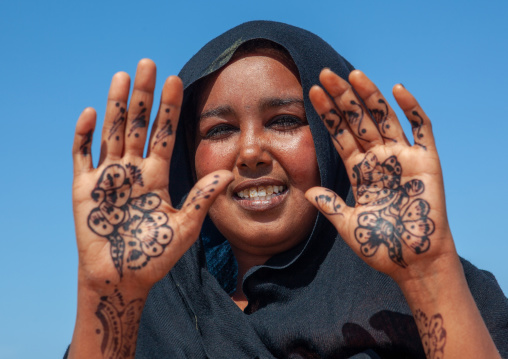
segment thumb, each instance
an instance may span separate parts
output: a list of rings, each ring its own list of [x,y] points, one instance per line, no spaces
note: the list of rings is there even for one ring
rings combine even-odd
[[[189,193],[189,194],[179,213],[179,223],[183,237],[193,241],[198,237],[203,222],[210,207],[219,194],[224,190],[234,177],[232,173],[225,170],[220,170],[207,175],[198,181]]]
[[[331,190],[323,187],[313,187],[306,191],[305,195],[306,199],[314,205],[336,228],[342,237],[345,232],[345,226],[354,209],[347,206],[340,196]]]

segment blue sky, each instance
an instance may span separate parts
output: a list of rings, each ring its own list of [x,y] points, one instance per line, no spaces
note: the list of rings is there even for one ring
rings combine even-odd
[[[506,294],[508,290],[506,214],[508,166],[507,154],[508,110],[508,3],[504,1],[427,1],[418,3],[399,1],[231,1],[95,1],[1,1],[0,6],[0,105],[1,200],[0,215],[2,252],[0,290],[0,358],[59,358],[71,339],[75,317],[77,258],[71,204],[72,163],[70,154],[75,121],[85,106],[96,107],[101,127],[110,79],[120,69],[133,75],[139,58],[150,57],[158,64],[157,98],[164,78],[178,72],[185,62],[207,41],[239,23],[256,19],[277,20],[305,28],[321,36],[353,64],[367,73],[390,100],[392,86],[400,81],[415,94],[432,121],[444,171],[449,218],[459,253],[479,267],[493,272]],[[94,154],[98,159],[98,145],[94,143]]]

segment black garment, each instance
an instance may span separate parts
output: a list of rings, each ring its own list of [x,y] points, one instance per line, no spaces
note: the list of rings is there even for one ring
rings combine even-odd
[[[290,251],[273,257],[264,265],[251,269],[244,278],[243,289],[250,302],[243,313],[227,295],[236,284],[236,265],[228,244],[208,219],[204,225],[201,237],[164,279],[157,283],[151,291],[143,313],[136,354],[138,358],[318,358],[323,357],[346,358],[425,358],[414,320],[400,289],[389,277],[370,268],[338,237],[335,229],[322,216],[318,216],[313,232],[308,240]],[[312,107],[308,95],[309,88],[318,81],[319,70],[327,66],[345,79],[353,67],[318,36],[298,28],[276,22],[256,21],[240,25],[208,43],[189,61],[180,73],[185,85],[185,97],[171,169],[171,198],[178,204],[194,184],[185,132],[195,119],[193,112],[193,83],[224,66],[241,44],[252,39],[268,39],[286,48],[298,68],[303,89],[306,113],[314,139],[322,184],[346,198],[350,186],[343,166],[319,117]],[[491,274],[477,269],[467,261],[462,262],[473,295],[496,344],[504,357],[508,357],[508,301]]]
[[[276,255],[264,265],[251,269],[244,278],[243,289],[250,302],[243,313],[230,298],[228,293],[236,282],[236,266],[228,244],[208,219],[203,229],[201,239],[188,251],[166,277],[152,288],[144,309],[137,344],[136,358],[351,358],[425,358],[414,320],[400,289],[389,277],[370,268],[342,241],[331,224],[319,215],[309,239],[289,252]],[[319,37],[299,28],[275,22],[257,21],[243,24],[214,39],[199,51],[186,65],[180,74],[185,84],[185,98],[171,168],[171,197],[174,203],[181,202],[194,183],[185,131],[193,122],[193,83],[224,66],[241,44],[252,39],[267,39],[287,48],[299,71],[304,95],[307,116],[314,139],[322,184],[346,198],[350,186],[344,169],[325,129],[311,105],[308,95],[309,88],[318,81],[319,70],[327,66],[345,79],[353,67]],[[463,261],[466,277],[477,304],[502,356],[508,358],[508,302],[491,274],[477,269],[467,261]]]

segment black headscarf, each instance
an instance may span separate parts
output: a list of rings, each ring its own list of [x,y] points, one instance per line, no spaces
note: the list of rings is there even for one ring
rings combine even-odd
[[[252,268],[243,279],[243,289],[250,302],[243,313],[229,297],[236,284],[236,265],[228,244],[208,218],[203,227],[201,237],[168,274],[152,288],[144,309],[138,339],[136,358],[351,358],[425,358],[423,350],[411,312],[399,288],[389,277],[370,268],[345,245],[329,222],[318,214],[312,233],[308,239],[290,251],[272,257],[266,264]],[[322,186],[331,188],[346,200],[350,186],[343,166],[319,117],[312,107],[308,95],[310,87],[317,82],[321,68],[328,67],[345,79],[353,67],[319,37],[305,30],[277,22],[253,21],[236,27],[209,42],[185,65],[180,74],[185,86],[184,102],[171,167],[170,192],[173,203],[180,203],[194,184],[192,155],[186,134],[194,119],[193,110],[196,82],[226,65],[240,45],[255,38],[269,40],[285,48],[298,68],[304,95],[305,109],[315,144]],[[491,274],[477,269],[468,262],[462,261],[472,293],[497,346],[503,355],[508,357],[508,302]]]

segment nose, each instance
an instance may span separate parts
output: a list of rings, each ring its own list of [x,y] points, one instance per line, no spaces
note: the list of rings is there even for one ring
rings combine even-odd
[[[258,170],[262,168],[271,166],[272,162],[272,158],[268,148],[269,142],[265,135],[261,133],[255,133],[255,131],[246,131],[241,134],[239,141],[239,149],[236,166],[241,170]]]

